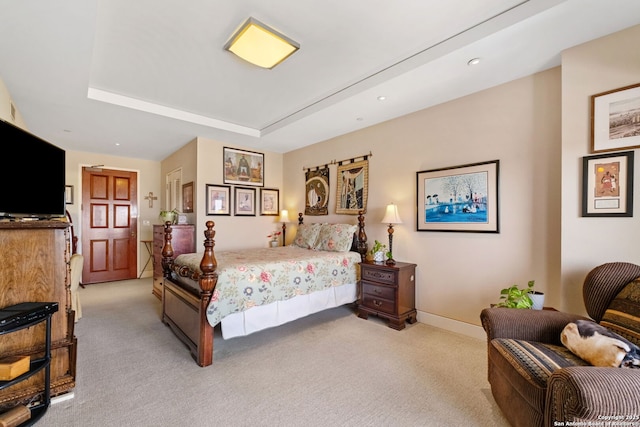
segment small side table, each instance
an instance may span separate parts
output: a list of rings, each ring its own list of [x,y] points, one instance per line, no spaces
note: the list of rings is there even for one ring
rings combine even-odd
[[[387,265],[383,263],[367,262],[360,263],[361,271],[361,279],[359,283],[361,298],[358,305],[358,317],[368,319],[369,313],[388,320],[388,326],[397,330],[405,329],[405,322],[412,324],[417,322],[415,304],[415,270],[416,264],[398,262],[394,265]]]
[[[146,269],[149,263],[151,262],[153,254],[152,253],[152,245],[153,241],[151,240],[141,240],[145,247],[147,252],[147,258],[145,263],[139,274],[138,278],[139,280]]]

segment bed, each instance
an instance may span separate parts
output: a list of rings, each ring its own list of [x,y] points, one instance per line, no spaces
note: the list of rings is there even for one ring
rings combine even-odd
[[[305,224],[301,212],[298,217],[298,229],[292,245],[279,247],[214,252],[214,221],[206,221],[204,248],[202,252],[180,255],[174,259],[170,222],[165,224],[162,262],[164,275],[162,320],[189,349],[197,364],[201,366],[212,365],[214,329],[219,324],[224,339],[246,335],[289,322],[319,311],[354,302],[357,298],[358,267],[367,252],[367,240],[363,213],[359,212],[357,224]]]

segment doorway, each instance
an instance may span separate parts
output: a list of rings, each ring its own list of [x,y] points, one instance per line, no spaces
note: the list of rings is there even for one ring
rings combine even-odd
[[[137,196],[137,172],[84,167],[82,168],[82,246],[84,261],[82,283],[87,284],[132,279],[137,278],[137,219],[138,215]]]

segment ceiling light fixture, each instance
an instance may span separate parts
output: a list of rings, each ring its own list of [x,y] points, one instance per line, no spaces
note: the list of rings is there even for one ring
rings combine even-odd
[[[377,99],[377,100],[382,101],[386,100],[386,96],[380,95],[382,96],[378,96]]]
[[[474,58],[470,60],[469,60],[467,64],[467,65],[471,66],[476,65],[480,63],[480,58]]]
[[[283,61],[300,48],[299,44],[250,16],[244,23],[233,35],[225,45],[224,49],[229,51],[241,58],[257,66],[264,68],[271,69]]]

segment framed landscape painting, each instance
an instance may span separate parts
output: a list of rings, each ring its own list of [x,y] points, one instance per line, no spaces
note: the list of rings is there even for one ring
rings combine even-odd
[[[417,172],[417,231],[469,232],[499,233],[499,205],[498,194],[499,160],[491,161]]]
[[[592,127],[592,153],[640,147],[640,83],[593,95],[591,99],[592,111],[591,123]]]

